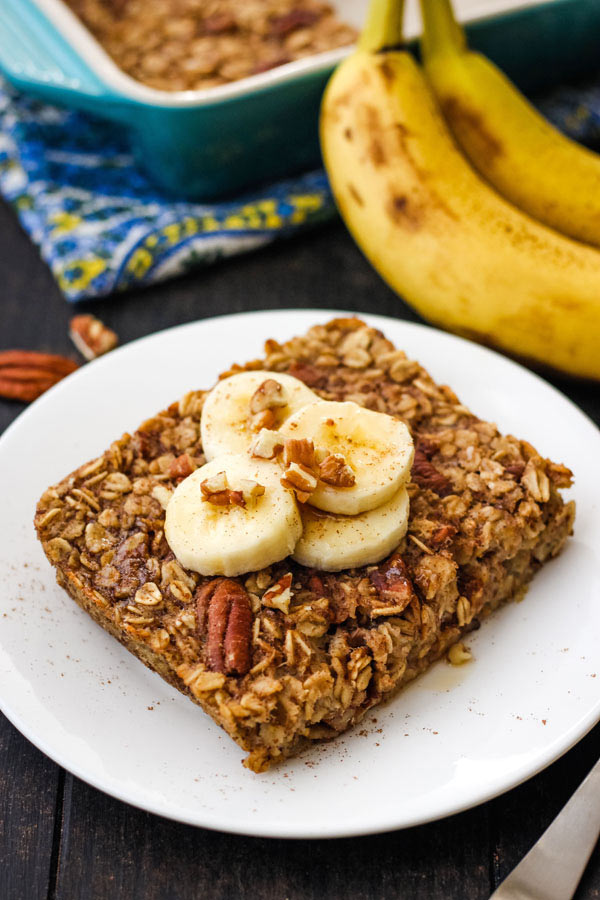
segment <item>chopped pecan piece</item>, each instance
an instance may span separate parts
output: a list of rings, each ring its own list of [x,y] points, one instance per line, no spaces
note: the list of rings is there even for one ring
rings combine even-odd
[[[433,533],[430,540],[432,544],[439,547],[441,545],[447,543],[453,539],[457,532],[457,528],[453,525],[448,523],[449,524],[440,525]]]
[[[242,490],[234,490],[229,487],[225,472],[219,472],[213,476],[202,481],[200,485],[203,500],[210,503],[215,506],[225,507],[235,505],[243,507],[246,505]]]
[[[253,416],[265,410],[270,410],[287,405],[287,399],[282,385],[274,379],[267,379],[257,388],[250,401],[250,411]]]
[[[316,573],[312,573],[309,577],[308,581],[308,585],[311,591],[315,593],[320,597],[324,596],[325,590],[325,586],[323,580],[320,575]]]
[[[516,480],[520,480],[521,477],[525,469],[525,463],[522,461],[516,461],[505,465],[504,468],[505,472],[515,477]]]
[[[249,596],[243,587],[233,579],[221,578],[208,583],[196,592],[196,614],[199,633],[206,638],[206,655],[209,668],[213,671],[231,675],[245,675],[251,667],[251,648],[252,614]]]
[[[305,383],[308,387],[320,389],[324,389],[327,385],[330,373],[326,367],[322,367],[303,362],[293,361],[288,370],[288,374],[292,375]]]
[[[353,471],[341,454],[329,454],[321,463],[319,467],[319,474],[320,480],[335,487],[352,487],[356,482],[356,478]]]
[[[376,589],[379,599],[385,603],[385,609],[394,609],[396,615],[401,613],[411,602],[415,596],[413,585],[404,562],[399,555],[394,555],[387,561],[383,563],[375,570],[370,573],[370,581]]]
[[[225,506],[229,505],[228,484],[225,472],[223,471],[201,482],[200,486],[202,495],[202,499],[217,506]]]
[[[202,29],[207,34],[222,34],[236,30],[237,24],[234,18],[230,14],[224,13],[215,13],[204,18],[202,22]]]
[[[307,439],[286,439],[284,443],[284,464],[288,466],[293,463],[304,467],[316,475],[315,447],[312,441]]]
[[[267,459],[273,459],[283,447],[284,440],[277,431],[273,431],[266,428],[262,428],[252,443],[250,450],[252,456]]]
[[[0,397],[28,402],[35,399],[63,378],[78,368],[77,364],[67,358],[62,356],[25,350],[7,350],[0,353]]]
[[[265,493],[265,487],[254,480],[241,478],[233,489],[229,484],[225,472],[220,472],[200,483],[202,499],[218,507],[235,506],[245,507],[254,502]]]
[[[174,459],[171,463],[169,469],[169,476],[173,479],[183,479],[191,475],[196,468],[196,465],[192,458],[186,453],[184,453]]]
[[[87,314],[74,316],[70,321],[69,332],[71,338],[77,349],[87,360],[91,360],[113,349],[118,345],[118,338],[115,332],[110,329],[94,316]]]
[[[272,410],[266,409],[251,416],[249,424],[250,428],[253,432],[259,432],[262,430],[271,430],[276,423],[276,417]]]
[[[289,12],[272,18],[270,24],[270,30],[273,35],[286,35],[299,28],[313,25],[319,18],[319,13],[315,11],[306,9],[293,9]]]
[[[285,487],[290,488],[295,492],[299,502],[306,502],[317,486],[317,478],[309,469],[294,462],[293,462],[286,468],[284,476],[281,479],[281,484]]]
[[[412,470],[412,480],[422,488],[431,490],[440,496],[443,497],[452,492],[452,486],[450,480],[440,472],[435,467],[428,459],[421,447],[417,447],[415,454]]]
[[[318,485],[318,468],[313,441],[305,439],[286,439],[284,446],[284,463],[286,467],[281,483],[285,486],[294,490],[299,502],[306,502]]]
[[[238,490],[242,492],[242,496],[244,501],[243,505],[247,506],[256,501],[261,496],[265,495],[265,487],[259,483],[250,479],[240,479],[238,486]]]
[[[293,578],[292,573],[287,573],[277,581],[263,594],[262,601],[263,605],[280,610],[286,614],[289,612],[289,607],[292,595],[291,587]]]

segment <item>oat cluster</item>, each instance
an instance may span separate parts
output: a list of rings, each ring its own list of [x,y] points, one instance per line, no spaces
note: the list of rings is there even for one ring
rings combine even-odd
[[[476,418],[447,386],[435,384],[426,371],[372,328],[355,318],[336,319],[284,344],[267,340],[264,357],[243,368],[286,372],[302,380],[325,400],[352,400],[371,409],[399,417],[410,427],[417,450],[409,486],[411,509],[407,536],[392,556],[380,564],[334,574],[309,570],[289,560],[237,579],[205,578],[181,568],[164,539],[164,509],[179,480],[204,463],[199,427],[205,393],[196,390],[114,443],[106,452],[45,492],[36,513],[36,526],[47,556],[56,568],[58,581],[93,617],[153,669],[201,705],[249,754],[245,764],[259,772],[311,741],[337,735],[435,661],[500,603],[521,596],[538,567],[560,550],[572,528],[574,505],[563,501],[557,489],[570,485],[570,470],[541,457],[528,442],[500,434],[495,426]],[[224,375],[243,370],[236,366]]]
[[[353,43],[356,38],[356,30],[338,20],[329,4],[314,0],[161,0],[67,0],[68,4],[100,42],[121,69],[134,78],[156,89],[172,91],[210,88],[262,72],[300,58]]]

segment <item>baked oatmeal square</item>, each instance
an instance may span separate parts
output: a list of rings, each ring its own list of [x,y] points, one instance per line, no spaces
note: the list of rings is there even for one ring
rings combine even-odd
[[[335,737],[431,665],[500,604],[521,597],[539,566],[559,552],[573,528],[574,503],[564,503],[558,491],[572,482],[568,468],[541,457],[528,442],[499,433],[496,427],[475,417],[446,385],[437,385],[423,368],[358,318],[341,318],[311,328],[307,334],[283,343],[267,340],[264,358],[230,369],[224,375],[259,370],[292,375],[326,401],[353,401],[362,407],[400,419],[410,430],[416,451],[407,489],[411,504],[406,535],[383,561],[337,572],[306,568],[288,557],[268,567],[232,577],[207,577],[180,565],[165,537],[165,510],[176,488],[205,463],[200,433],[206,391],[192,391],[44,493],[34,518],[39,537],[60,583],[80,606],[142,661],[201,706],[249,754],[244,764],[257,773],[319,739]]]

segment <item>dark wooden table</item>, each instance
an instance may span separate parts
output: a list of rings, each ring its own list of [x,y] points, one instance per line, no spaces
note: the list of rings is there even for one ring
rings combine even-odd
[[[485,900],[540,835],[599,756],[600,725],[553,766],[515,790],[476,809],[435,824],[367,838],[306,842],[237,837],[177,824],[140,811],[95,790],[52,763],[0,716],[0,900],[87,900],[99,898],[138,900],[236,900],[243,897],[270,900],[398,900],[454,900]],[[310,234],[145,291],[86,304],[81,309],[95,313],[118,332],[122,343],[170,326],[218,314],[264,308],[327,307],[371,312],[419,321],[417,316],[397,299],[365,262],[340,224],[333,224]],[[21,231],[11,210],[0,205],[1,349],[18,347],[72,353],[66,326],[74,309],[64,301],[36,250]],[[554,383],[596,421],[600,422],[599,389],[555,379]],[[600,898],[600,853],[597,848],[578,892],[578,900]],[[0,400],[0,432],[21,412],[21,405]]]

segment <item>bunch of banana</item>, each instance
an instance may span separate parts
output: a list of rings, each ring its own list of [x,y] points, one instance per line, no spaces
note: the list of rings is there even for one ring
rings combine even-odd
[[[478,171],[504,196],[529,214],[565,234],[600,247],[600,157],[568,138],[555,128],[534,108],[497,67],[480,54],[469,50],[464,32],[454,17],[450,0],[421,0],[424,29],[421,45],[425,71],[448,123],[457,141]]]
[[[407,531],[409,504],[407,489],[414,453],[413,443],[408,428],[396,418],[361,407],[354,402],[325,402],[296,378],[280,373],[248,371],[225,378],[209,394],[202,410],[201,431],[204,451],[209,461],[180,483],[167,505],[165,531],[169,545],[182,565],[203,574],[232,576],[260,570],[290,555],[300,564],[332,572],[379,561],[397,547]],[[306,503],[299,504],[284,475],[285,453],[280,453],[287,441],[317,447],[324,457],[341,459],[351,476],[343,486],[316,476]],[[255,432],[252,427],[252,401],[266,385],[272,389],[269,409],[276,417],[270,428]],[[305,468],[303,474],[311,479],[311,473]]]
[[[385,280],[409,303],[435,324],[525,358],[581,377],[600,378],[600,252],[548,228],[505,200],[477,174],[457,146],[428,81],[412,55],[402,49],[402,0],[372,0],[368,21],[356,51],[337,68],[326,89],[321,110],[321,143],[324,159],[338,207],[357,243]],[[535,151],[516,177],[525,182],[540,166]],[[570,168],[566,163],[560,177],[570,179]],[[441,15],[428,21],[443,22]]]

